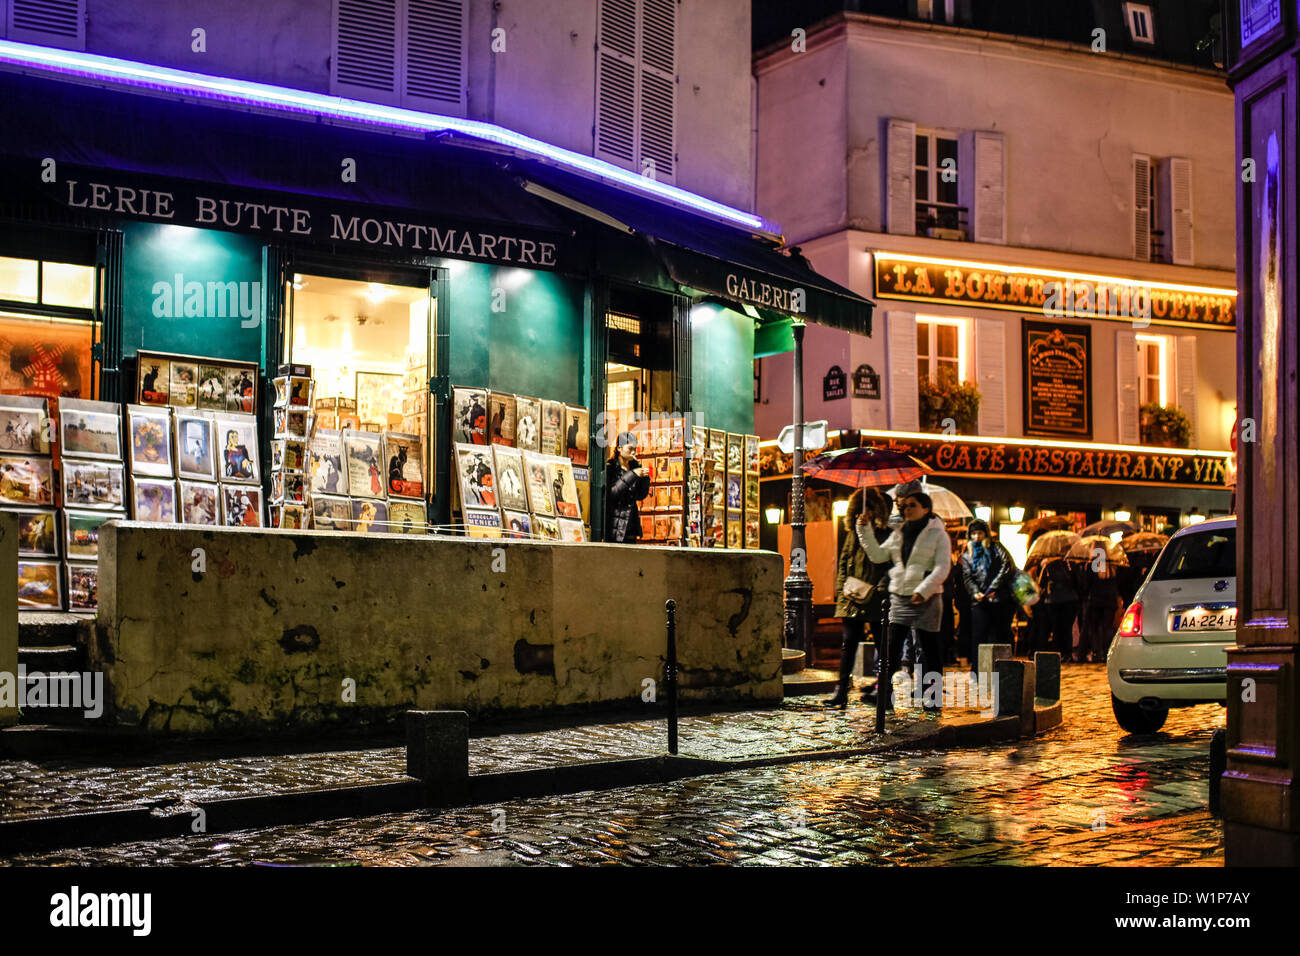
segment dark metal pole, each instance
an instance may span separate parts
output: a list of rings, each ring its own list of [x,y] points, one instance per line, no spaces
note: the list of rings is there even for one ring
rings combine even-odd
[[[875,731],[882,734],[885,730],[886,689],[889,684],[889,662],[888,605],[886,602],[885,609],[877,619],[878,631],[876,643],[877,673]]]
[[[678,751],[678,710],[677,677],[676,620],[675,618],[676,602],[670,598],[666,601],[667,621],[667,658],[665,668],[665,682],[668,699],[668,753],[675,756]]]
[[[796,316],[792,323],[794,343],[794,393],[793,397],[794,431],[793,469],[791,489],[791,549],[790,572],[784,583],[785,597],[785,642],[787,646],[799,649],[809,654],[809,620],[812,608],[812,583],[806,572],[807,561],[804,510],[804,480],[802,468],[804,457],[803,350],[804,322]],[[805,664],[811,665],[811,657],[806,657]]]

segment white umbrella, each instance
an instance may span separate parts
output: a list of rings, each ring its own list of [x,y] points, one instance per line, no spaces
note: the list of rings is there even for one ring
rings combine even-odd
[[[928,482],[924,475],[921,479],[924,492],[931,498],[933,512],[944,520],[950,520],[967,519],[973,517],[973,513],[962,499],[954,493],[939,485]],[[893,493],[896,498],[898,491],[902,486],[894,487]]]

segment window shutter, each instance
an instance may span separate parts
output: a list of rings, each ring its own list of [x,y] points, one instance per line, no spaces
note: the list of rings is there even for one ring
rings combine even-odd
[[[980,434],[984,436],[1005,436],[1007,432],[1005,389],[1005,325],[1001,319],[977,319],[975,323],[975,374],[971,377],[978,385],[981,395],[978,422]]]
[[[76,50],[85,50],[85,17],[84,0],[9,0],[8,11],[5,19],[6,35],[9,40]]]
[[[655,179],[672,181],[675,173],[675,100],[676,78],[675,55],[675,0],[640,0],[640,86],[637,98],[639,126],[639,171],[643,171],[647,159],[653,161]]]
[[[1117,408],[1118,444],[1135,445],[1140,442],[1138,391],[1137,347],[1136,332],[1117,329],[1116,336]]]
[[[331,63],[331,92],[337,95],[388,104],[396,104],[398,99],[398,0],[336,0],[334,8],[335,17]]]
[[[904,120],[890,118],[887,122],[886,134],[885,207],[886,231],[891,234],[914,235],[916,231],[915,183],[916,127],[914,123]]]
[[[1185,158],[1171,158],[1165,165],[1169,170],[1171,199],[1163,205],[1170,210],[1170,224],[1166,230],[1167,241],[1171,241],[1172,263],[1183,265],[1193,265],[1194,259],[1192,210],[1192,174],[1191,161]]]
[[[402,105],[413,108],[444,112],[452,111],[463,114],[466,106],[465,56],[466,6],[463,0],[405,0],[405,18],[402,96]]]
[[[1005,199],[1005,139],[1003,133],[976,131],[974,135],[974,193],[970,210],[973,241],[998,244],[1006,244]]]
[[[915,432],[919,429],[916,329],[916,316],[912,313],[891,311],[886,314],[888,338],[890,429]]]
[[[1151,224],[1150,220],[1151,178],[1151,161],[1149,156],[1134,153],[1132,162],[1133,236],[1133,258],[1140,260],[1150,260],[1150,240]]]
[[[631,165],[636,157],[636,0],[601,0],[598,30],[595,150],[596,157],[621,165]]]
[[[1177,406],[1190,418],[1192,429],[1192,447],[1197,447],[1197,338],[1193,335],[1177,336],[1176,345],[1176,370]]]

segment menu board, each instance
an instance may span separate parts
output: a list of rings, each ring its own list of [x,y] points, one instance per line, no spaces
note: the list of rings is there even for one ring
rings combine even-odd
[[[1091,352],[1090,327],[1082,324],[1037,321],[1025,319],[1023,323],[1024,358],[1024,429],[1026,435],[1063,436],[1090,439],[1092,435],[1091,404]]]

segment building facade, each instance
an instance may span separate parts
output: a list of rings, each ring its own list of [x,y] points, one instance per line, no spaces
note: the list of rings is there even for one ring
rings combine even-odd
[[[844,11],[768,46],[755,56],[759,121],[758,208],[783,221],[789,239],[821,272],[878,301],[878,322],[871,338],[809,326],[805,362],[807,419],[915,453],[938,471],[935,479],[1004,523],[1041,512],[1079,513],[1089,522],[1124,513],[1152,528],[1229,509],[1230,443],[1235,417],[1232,101],[1219,71],[1147,53],[1140,30],[1159,31],[1163,22],[1124,19],[1132,4],[1116,4],[1108,49],[1084,30],[1073,40],[1000,36],[970,18],[967,5],[913,5],[894,17]],[[771,439],[790,420],[789,355],[776,355],[757,362],[755,421],[760,436]],[[962,382],[978,390],[978,412],[973,414]],[[1171,440],[1165,422],[1186,432]]]

